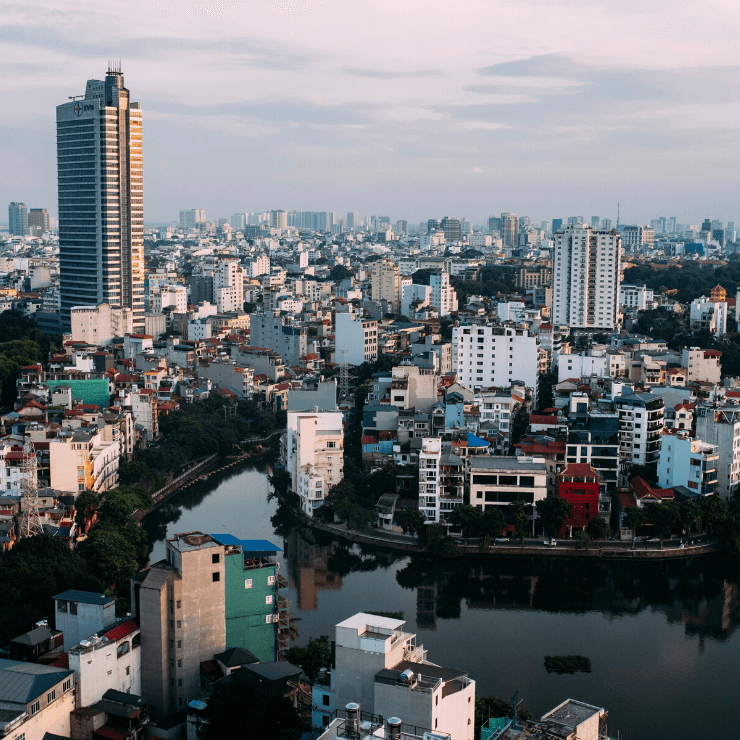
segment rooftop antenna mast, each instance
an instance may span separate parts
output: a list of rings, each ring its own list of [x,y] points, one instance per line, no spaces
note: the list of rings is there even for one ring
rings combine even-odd
[[[35,450],[31,438],[27,437],[24,444],[23,451],[21,487],[22,502],[26,510],[26,517],[22,520],[20,534],[21,538],[30,537],[42,534],[43,530],[40,519],[37,474],[37,462]]]

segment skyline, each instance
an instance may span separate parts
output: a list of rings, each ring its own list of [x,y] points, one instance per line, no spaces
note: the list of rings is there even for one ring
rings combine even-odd
[[[646,223],[658,216],[676,216],[680,222],[699,223],[705,218],[740,221],[732,193],[737,184],[733,119],[738,102],[736,35],[740,24],[730,3],[686,4],[667,12],[629,2],[618,8],[573,0],[543,6],[526,0],[496,8],[470,1],[452,18],[435,4],[407,2],[400,8],[386,2],[347,7],[338,3],[231,5],[133,5],[102,10],[86,0],[66,3],[63,11],[45,1],[29,6],[5,5],[0,31],[8,72],[0,82],[10,115],[0,125],[0,160],[5,164],[1,198],[57,212],[54,108],[83,91],[85,80],[103,78],[109,58],[121,59],[127,83],[144,111],[145,222],[173,222],[182,208],[201,207],[213,218],[272,209],[378,212],[415,222],[451,214],[479,223],[504,211],[531,216],[535,222],[577,214],[616,219],[616,202],[621,201],[621,223]],[[711,18],[713,45],[699,46],[694,38]]]

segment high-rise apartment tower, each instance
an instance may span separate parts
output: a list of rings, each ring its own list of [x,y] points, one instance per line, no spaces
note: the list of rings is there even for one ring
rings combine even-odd
[[[73,306],[107,304],[133,310],[134,330],[144,330],[142,114],[139,103],[132,103],[119,66],[109,68],[104,81],[88,79],[84,98],[56,106],[58,175],[60,279],[62,323],[67,332],[70,326],[70,311]]]
[[[28,214],[26,204],[21,202],[11,202],[9,205],[9,233],[12,235],[21,236],[25,236],[28,223]]]
[[[552,323],[567,325],[574,329],[612,330],[617,322],[618,302],[620,282],[620,260],[621,238],[617,232],[595,230],[583,224],[567,226],[555,235],[555,247],[553,271],[553,300]]]

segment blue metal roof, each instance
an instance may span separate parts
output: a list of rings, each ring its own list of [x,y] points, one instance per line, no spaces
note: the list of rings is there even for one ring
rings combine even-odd
[[[282,548],[264,539],[254,540],[242,540],[230,534],[209,534],[212,538],[222,545],[227,545],[240,546],[245,553],[270,552],[282,552]]]
[[[467,437],[467,441],[468,447],[486,447],[490,444],[485,440],[473,434],[468,432]]]

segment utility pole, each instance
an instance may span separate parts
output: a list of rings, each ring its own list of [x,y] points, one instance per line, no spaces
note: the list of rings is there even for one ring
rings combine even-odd
[[[21,538],[39,535],[44,532],[40,521],[39,508],[36,453],[31,438],[27,437],[24,444],[23,451],[21,487],[21,497],[26,510],[26,517],[22,519],[20,535]]]

